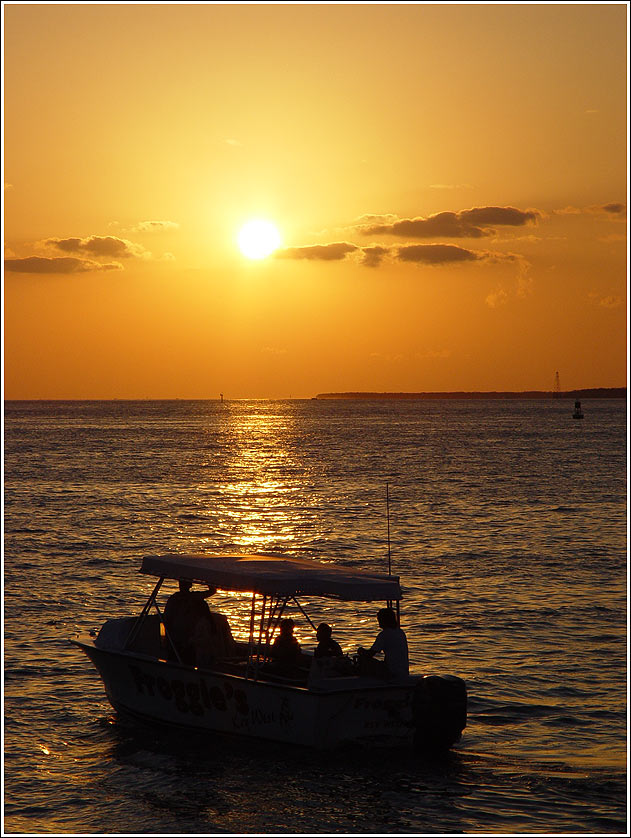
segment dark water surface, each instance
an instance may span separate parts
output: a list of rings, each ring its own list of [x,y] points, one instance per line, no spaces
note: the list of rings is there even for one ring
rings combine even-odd
[[[472,401],[40,402],[5,403],[5,831],[9,833],[626,833],[626,402],[585,400],[585,420],[572,421],[572,402],[558,401]],[[387,571],[385,484],[389,482],[393,570],[404,585],[403,624],[410,643],[413,672],[457,673],[467,681],[470,698],[469,724],[461,743],[444,760],[425,760],[410,752],[373,752],[350,748],[330,754],[219,737],[200,738],[126,726],[114,717],[95,670],[68,639],[78,631],[97,629],[106,618],[138,613],[153,582],[136,572],[143,554],[157,552],[283,550],[299,556],[330,559],[360,568]],[[375,637],[374,606],[308,602],[314,621],[327,620],[350,652]],[[238,635],[247,628],[232,599],[217,596]],[[314,640],[306,621],[296,614],[298,637],[309,648]]]

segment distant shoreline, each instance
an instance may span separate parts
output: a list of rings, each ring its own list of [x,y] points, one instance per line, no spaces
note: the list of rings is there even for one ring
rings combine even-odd
[[[359,392],[325,393],[318,394],[315,398],[320,399],[374,400],[419,399],[547,399],[570,398],[574,399],[603,398],[627,398],[627,387],[617,388],[588,388],[560,392],[548,391],[463,391],[441,392]]]
[[[321,393],[315,396],[298,398],[268,398],[264,397],[250,398],[239,397],[231,399],[226,397],[225,403],[232,401],[298,401],[321,400],[405,400],[476,399],[480,400],[505,399],[586,399],[590,398],[609,399],[627,399],[627,387],[615,388],[588,388],[558,392],[548,391],[461,391],[439,392],[379,392],[365,391],[332,393]],[[128,402],[132,403],[145,402],[220,402],[218,398],[198,397],[142,397],[72,398],[36,398],[5,398],[2,404],[43,402],[52,403],[87,403]]]

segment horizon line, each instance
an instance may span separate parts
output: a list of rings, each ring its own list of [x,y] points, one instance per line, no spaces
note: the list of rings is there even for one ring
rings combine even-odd
[[[197,401],[219,402],[240,401],[297,401],[374,398],[413,398],[417,397],[452,398],[459,396],[468,397],[537,395],[543,398],[556,398],[584,393],[610,392],[617,391],[627,393],[627,384],[621,386],[601,387],[579,387],[561,391],[547,390],[466,390],[432,391],[340,391],[321,392],[313,396],[294,397],[290,396],[242,397],[196,397],[188,396],[174,397],[147,396],[123,397],[25,397],[13,398],[3,397],[3,403],[12,402],[127,402],[152,401],[156,402]]]

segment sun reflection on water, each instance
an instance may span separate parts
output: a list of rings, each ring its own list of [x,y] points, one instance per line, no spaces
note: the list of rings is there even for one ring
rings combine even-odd
[[[296,538],[296,511],[292,507],[291,498],[300,488],[295,479],[303,467],[291,451],[296,422],[291,415],[278,415],[265,412],[243,418],[237,428],[233,428],[231,452],[225,464],[225,472],[231,479],[218,484],[218,535],[225,541],[247,551],[269,550],[280,544],[284,550],[290,549]]]

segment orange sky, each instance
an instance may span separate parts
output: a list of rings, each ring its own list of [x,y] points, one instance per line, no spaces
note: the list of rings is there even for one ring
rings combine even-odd
[[[558,369],[562,388],[625,385],[627,376],[627,4],[561,5],[34,5],[5,3],[4,224],[4,397],[19,398],[247,398],[309,397],[326,390],[418,391],[551,389]],[[236,245],[240,227],[253,217],[272,220],[282,235],[282,247],[265,259],[249,260]]]

